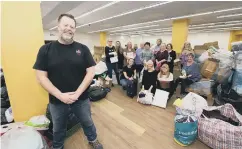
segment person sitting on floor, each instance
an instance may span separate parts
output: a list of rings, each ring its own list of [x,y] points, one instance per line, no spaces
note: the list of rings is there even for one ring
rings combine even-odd
[[[127,85],[127,83],[129,80],[132,81],[136,79],[136,70],[134,64],[133,66],[134,62],[134,59],[130,58],[129,60],[128,58],[128,65],[123,68],[123,75],[122,73],[120,80],[121,78],[120,82],[124,90],[126,89]]]
[[[186,93],[185,91],[186,87],[187,87],[193,83],[199,81],[201,78],[200,70],[199,69],[199,65],[195,62],[194,61],[194,55],[191,53],[190,52],[187,56],[187,61],[183,67],[182,70],[182,75],[178,78],[176,79],[174,87],[173,92],[174,93],[179,83],[181,83],[181,90],[180,95],[182,96]]]
[[[172,93],[173,80],[173,75],[170,71],[169,69],[169,65],[166,63],[165,63],[160,67],[160,71],[157,76],[158,83],[157,84],[157,88],[168,92],[170,93],[169,96],[169,100],[172,95],[171,91]]]
[[[155,94],[156,88],[157,75],[157,71],[155,71],[153,62],[154,61],[150,60],[146,63],[147,67],[147,70],[144,70],[143,75],[142,81],[142,85],[143,85],[145,90],[149,90],[149,89],[151,86],[152,84],[153,87],[151,91],[154,95]]]

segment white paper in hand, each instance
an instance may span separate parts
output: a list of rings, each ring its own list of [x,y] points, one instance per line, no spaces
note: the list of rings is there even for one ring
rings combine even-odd
[[[133,52],[129,52],[128,54],[127,52],[127,57],[130,58],[134,58],[134,56]]]
[[[168,96],[169,96],[169,92],[164,91],[159,89],[156,89],[156,90],[153,102],[152,101],[152,105],[164,108],[166,108],[167,104]]]
[[[115,63],[118,62],[118,57],[116,55],[115,57],[111,57],[110,59],[111,63]]]

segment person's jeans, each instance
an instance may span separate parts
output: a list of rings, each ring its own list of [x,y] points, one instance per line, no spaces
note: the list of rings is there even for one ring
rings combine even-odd
[[[109,78],[112,78],[112,70],[114,70],[118,84],[120,84],[119,74],[117,66],[117,63],[107,63],[109,62],[106,63],[108,70],[108,74]]]
[[[50,103],[50,110],[52,118],[53,124],[53,149],[63,149],[64,147],[64,142],[66,135],[67,124],[69,112],[68,111],[69,106],[75,115],[79,119],[83,129],[85,135],[86,135],[88,142],[95,141],[97,137],[96,130],[96,128],[91,117],[90,103],[89,99],[84,99],[86,100],[79,100],[74,103],[70,105],[62,103],[58,104],[56,104]]]
[[[184,94],[185,92],[186,87],[187,87],[193,83],[193,81],[188,79],[189,78],[184,79],[180,78],[177,78],[174,85],[173,92],[174,93],[179,83],[181,83],[181,93],[179,94]]]
[[[129,80],[125,79],[121,79],[120,82],[120,83],[124,89],[127,87],[127,81]]]

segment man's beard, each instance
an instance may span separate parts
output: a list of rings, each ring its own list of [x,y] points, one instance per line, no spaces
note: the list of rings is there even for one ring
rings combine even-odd
[[[68,43],[68,44],[73,42],[73,36],[67,36],[63,34],[62,33],[61,38],[64,42]]]

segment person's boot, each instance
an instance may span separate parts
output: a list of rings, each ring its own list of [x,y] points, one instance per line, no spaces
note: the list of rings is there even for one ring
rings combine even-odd
[[[101,143],[96,139],[95,141],[89,142],[89,143],[92,147],[94,149],[103,149],[103,147]]]

